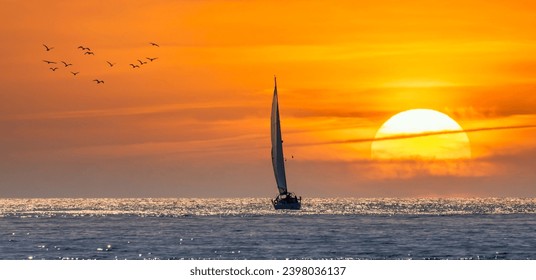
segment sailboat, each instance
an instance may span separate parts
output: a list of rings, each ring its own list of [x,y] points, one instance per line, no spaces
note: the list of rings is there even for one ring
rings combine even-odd
[[[299,210],[301,207],[301,198],[290,192],[288,192],[286,180],[285,168],[284,164],[283,145],[281,130],[279,110],[277,90],[277,84],[276,77],[274,77],[274,90],[271,115],[271,142],[272,146],[271,151],[273,168],[276,182],[279,193],[276,198],[271,201],[275,209],[284,209]]]

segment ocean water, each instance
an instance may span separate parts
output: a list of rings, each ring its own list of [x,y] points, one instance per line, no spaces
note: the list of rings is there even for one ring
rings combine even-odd
[[[497,198],[483,199],[304,199],[301,211],[275,211],[270,204],[270,199],[252,198],[226,199],[171,199],[0,199],[0,259],[196,259],[253,260],[276,259],[524,259],[536,259],[536,199]]]

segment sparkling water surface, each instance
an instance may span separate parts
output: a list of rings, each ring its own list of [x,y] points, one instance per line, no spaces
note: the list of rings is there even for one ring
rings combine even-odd
[[[304,199],[301,211],[275,211],[270,204],[270,199],[252,198],[220,199],[171,199],[0,199],[0,259],[536,259],[536,199],[500,198],[474,199],[354,199],[350,198]]]

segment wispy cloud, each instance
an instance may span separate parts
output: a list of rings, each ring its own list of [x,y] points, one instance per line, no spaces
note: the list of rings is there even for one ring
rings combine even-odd
[[[323,145],[338,144],[355,143],[398,140],[413,138],[424,137],[438,135],[442,135],[462,133],[468,133],[486,131],[504,130],[519,129],[531,129],[536,128],[536,125],[520,125],[516,126],[508,126],[488,127],[476,128],[461,130],[452,130],[436,131],[426,132],[414,134],[403,134],[383,137],[373,138],[363,138],[343,140],[330,141],[314,143],[305,143],[293,145],[291,146],[306,146]]]
[[[203,103],[182,103],[161,105],[133,107],[100,109],[57,112],[50,112],[30,114],[20,114],[7,116],[0,118],[0,121],[29,120],[44,119],[65,119],[88,118],[122,116],[141,115],[151,114],[168,113],[188,110],[203,109],[221,109],[237,107],[255,106],[256,104],[251,103],[247,105],[230,102],[224,103],[207,102]]]

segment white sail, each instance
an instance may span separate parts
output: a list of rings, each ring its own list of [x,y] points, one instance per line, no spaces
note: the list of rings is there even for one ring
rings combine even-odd
[[[274,92],[272,105],[271,120],[271,133],[272,155],[272,161],[274,172],[275,177],[278,189],[280,194],[286,194],[287,192],[286,176],[285,172],[283,151],[280,121],[277,90],[277,84],[274,76]]]

